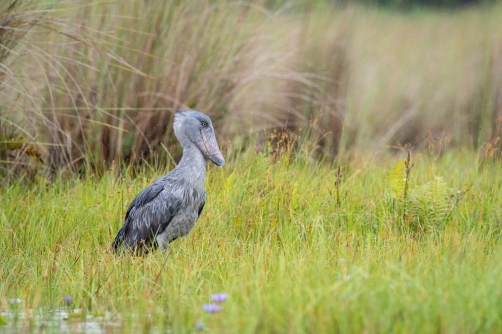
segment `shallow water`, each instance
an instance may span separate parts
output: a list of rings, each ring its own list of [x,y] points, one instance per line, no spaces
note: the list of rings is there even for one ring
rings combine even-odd
[[[30,310],[26,311],[22,309],[16,310],[14,308],[8,311],[2,311],[0,314],[8,324],[0,325],[0,333],[10,334],[11,333],[35,332],[40,333],[88,333],[92,334],[111,333],[117,333],[121,332],[121,326],[120,317],[109,312],[89,314],[83,316],[80,309],[71,310],[64,308],[49,311],[37,310]]]

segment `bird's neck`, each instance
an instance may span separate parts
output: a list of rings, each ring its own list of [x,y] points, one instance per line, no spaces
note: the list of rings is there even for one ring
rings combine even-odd
[[[179,163],[175,169],[180,175],[186,181],[191,184],[195,187],[199,187],[204,185],[204,181],[206,173],[206,161],[202,153],[194,144],[191,143],[183,146],[183,155]]]

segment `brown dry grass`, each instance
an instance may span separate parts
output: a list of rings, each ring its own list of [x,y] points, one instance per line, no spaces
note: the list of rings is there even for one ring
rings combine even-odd
[[[4,146],[2,157],[3,175],[30,170],[45,173],[103,171],[113,166],[118,172],[123,166],[154,160],[164,165],[180,153],[170,127],[173,108],[181,107],[194,108],[207,113],[213,118],[222,143],[228,149],[250,134],[285,129],[295,138],[309,138],[315,142],[319,153],[335,155],[340,152],[364,149],[379,151],[391,146],[423,146],[440,140],[442,148],[459,145],[477,148],[487,143],[496,156],[501,134],[496,121],[502,114],[502,27],[497,21],[502,8],[464,10],[451,13],[426,12],[403,14],[353,7],[340,9],[309,7],[300,12],[286,8],[268,12],[261,4],[219,1],[207,3],[148,1],[128,1],[117,3],[96,3],[86,0],[78,4],[60,5],[43,17],[7,56],[8,77],[3,77],[0,117]]]
[[[502,76],[502,26],[498,23],[501,7],[494,7],[489,10],[473,9],[451,13],[426,12],[416,15],[402,16],[381,12],[366,12],[358,17],[350,55],[352,66],[348,99],[349,103],[346,122],[347,145],[357,146],[362,144],[378,149],[397,144],[422,145],[427,143],[426,139],[439,140],[446,137],[453,144],[477,148],[480,144],[501,135],[495,131],[495,121],[502,112],[501,98],[502,90],[501,80]]]

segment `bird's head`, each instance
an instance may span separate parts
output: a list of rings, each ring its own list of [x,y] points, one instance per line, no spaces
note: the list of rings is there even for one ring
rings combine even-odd
[[[221,152],[220,152],[211,120],[208,116],[200,112],[193,110],[184,110],[178,109],[176,112],[173,125],[175,134],[182,146],[189,142],[193,143],[202,153],[205,157],[213,162],[216,166],[223,167],[225,164],[225,160]]]

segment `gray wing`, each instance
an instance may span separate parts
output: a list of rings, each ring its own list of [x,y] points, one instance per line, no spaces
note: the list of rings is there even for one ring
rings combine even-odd
[[[167,228],[169,224],[178,211],[181,205],[181,201],[172,191],[172,185],[167,175],[156,180],[141,192],[131,203],[127,211],[124,225],[117,235],[112,245],[112,249],[117,249],[121,244],[125,244],[133,250],[135,250],[139,243],[147,247],[155,245],[155,237]]]

